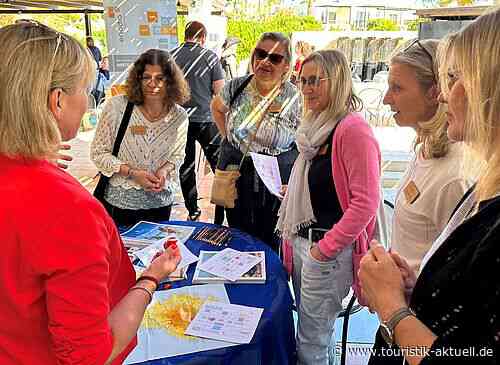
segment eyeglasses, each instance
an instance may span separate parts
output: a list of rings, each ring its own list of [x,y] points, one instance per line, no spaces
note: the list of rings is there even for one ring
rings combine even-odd
[[[419,40],[420,39],[416,39],[413,41],[401,51],[404,53],[406,52],[410,49],[416,44],[417,45],[421,48],[431,61],[431,68],[432,76],[434,81],[437,82],[438,80],[436,77],[434,70],[434,59],[432,55],[424,46]]]
[[[330,79],[329,77],[324,78],[320,78],[315,76],[312,76],[307,79],[306,79],[302,77],[298,80],[300,89],[301,88],[305,88],[308,84],[311,87],[319,87],[322,81]]]
[[[155,86],[162,87],[165,83],[166,79],[165,76],[161,75],[158,76],[144,75],[141,78],[141,82],[145,85],[150,84],[150,82],[153,82]]]
[[[261,60],[268,59],[272,64],[276,65],[280,64],[283,60],[285,56],[280,54],[274,53],[270,53],[260,48],[255,48],[254,54],[257,60]]]

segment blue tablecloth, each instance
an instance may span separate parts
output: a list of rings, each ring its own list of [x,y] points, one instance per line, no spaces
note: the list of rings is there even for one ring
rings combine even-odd
[[[251,343],[232,347],[167,358],[148,361],[140,364],[157,365],[172,365],[176,364],[191,365],[227,365],[231,364],[246,365],[282,365],[295,364],[295,341],[292,311],[292,299],[287,281],[287,276],[279,258],[267,245],[249,235],[236,230],[232,230],[232,239],[228,246],[241,251],[265,251],[266,259],[266,271],[267,279],[265,284],[226,284],[225,286],[231,303],[236,304],[264,308],[263,314]],[[200,241],[188,240],[186,246],[197,256],[200,250],[220,250],[221,248],[210,245]],[[207,223],[176,221],[165,222],[165,223],[198,227],[195,233],[203,227],[215,226]],[[188,270],[188,279],[174,283],[173,288],[191,285],[195,265],[193,263]]]

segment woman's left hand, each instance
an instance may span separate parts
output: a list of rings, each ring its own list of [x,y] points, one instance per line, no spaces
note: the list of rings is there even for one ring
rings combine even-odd
[[[67,169],[68,165],[65,163],[60,161],[60,160],[69,162],[73,160],[73,156],[67,155],[63,153],[58,152],[55,157],[54,162],[59,168],[63,169]],[[71,149],[71,145],[67,144],[62,144],[59,146],[59,150],[66,150],[66,151]]]
[[[159,192],[165,189],[165,186],[166,182],[170,180],[171,167],[167,164],[156,171],[154,175],[158,178],[160,179],[160,181],[157,187],[153,188],[152,191],[157,192]]]
[[[405,296],[405,287],[402,275],[399,268],[389,253],[385,251],[384,247],[375,241],[372,241],[371,248],[361,261],[359,276],[365,299],[368,301],[370,308],[376,311],[382,320],[387,320],[395,311],[408,305]]]
[[[325,262],[330,260],[330,258],[321,253],[321,252],[316,244],[310,249],[310,253],[313,258],[319,261]]]

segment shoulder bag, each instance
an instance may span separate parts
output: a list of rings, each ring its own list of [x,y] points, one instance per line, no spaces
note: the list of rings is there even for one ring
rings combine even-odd
[[[130,100],[127,105],[120,124],[116,139],[114,143],[112,154],[113,156],[117,157],[125,132],[128,126],[133,109],[134,105]],[[99,173],[99,180],[97,184],[93,194],[96,199],[103,203],[104,201],[104,196],[106,188],[109,182],[110,177],[108,177],[101,173]]]

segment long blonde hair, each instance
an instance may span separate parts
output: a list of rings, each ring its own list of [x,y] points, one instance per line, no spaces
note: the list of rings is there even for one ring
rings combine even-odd
[[[390,64],[402,64],[411,68],[414,72],[416,78],[421,90],[425,94],[433,87],[439,88],[439,83],[438,76],[439,72],[437,52],[439,40],[428,39],[413,42],[409,47],[397,52],[391,57]],[[422,154],[425,159],[438,158],[446,156],[449,150],[450,141],[447,135],[447,119],[446,115],[447,107],[442,104],[437,107],[436,114],[428,121],[422,121],[418,123],[417,134],[414,144],[415,152],[419,147]]]
[[[11,157],[18,156],[38,159],[51,157],[58,150],[61,138],[57,123],[48,106],[49,95],[52,90],[60,88],[70,92],[74,91],[78,83],[84,79],[88,84],[95,79],[95,63],[88,51],[74,39],[39,23],[30,21],[6,26],[0,29],[0,43],[2,47],[2,57],[0,57],[0,123],[0,153]]]
[[[332,120],[338,121],[352,111],[360,111],[362,108],[362,100],[354,94],[353,88],[352,77],[350,67],[344,54],[338,50],[320,50],[312,53],[303,61],[303,66],[307,63],[312,62],[324,71],[330,87],[328,91],[329,97],[329,101],[327,107],[322,113],[328,114]],[[304,120],[308,120],[311,116],[311,112],[304,109]]]
[[[481,16],[459,32],[449,36],[440,52],[440,56],[443,61],[440,70],[442,77],[442,89],[446,96],[449,92],[450,86],[446,81],[448,72],[456,73],[463,83],[467,100],[467,105],[464,129],[464,141],[474,153],[466,155],[466,166],[477,166],[478,160],[484,162],[484,167],[480,173],[476,188],[476,194],[477,202],[491,198],[500,192],[500,120],[500,88],[497,84],[500,70],[500,7],[496,9]]]

